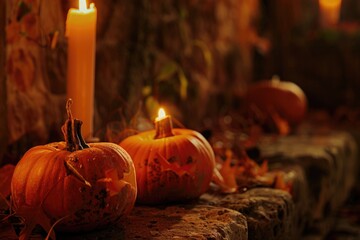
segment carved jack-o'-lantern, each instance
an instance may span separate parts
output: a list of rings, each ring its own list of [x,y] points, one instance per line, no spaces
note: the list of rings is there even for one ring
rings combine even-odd
[[[191,199],[198,197],[208,189],[214,170],[215,162],[213,150],[210,145],[202,135],[195,131],[187,129],[172,128],[171,117],[163,113],[163,116],[159,116],[155,121],[155,130],[143,132],[125,139],[120,144],[131,156],[134,162],[136,173],[138,188],[138,202],[148,204],[154,204]]]

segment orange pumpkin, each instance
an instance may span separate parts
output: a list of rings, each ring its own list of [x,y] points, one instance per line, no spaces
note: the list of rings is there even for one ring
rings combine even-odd
[[[307,100],[306,96],[302,90],[299,86],[292,82],[285,81],[281,81],[275,77],[271,80],[266,80],[255,83],[249,86],[246,96],[246,102],[249,104],[253,104],[261,110],[267,114],[272,113],[279,114],[279,116],[287,121],[291,125],[295,125],[301,123],[305,117],[307,110]]]
[[[213,151],[210,145],[201,134],[193,130],[185,129],[172,128],[171,118],[168,115],[166,118],[155,122],[156,129],[128,137],[119,144],[131,155],[134,162],[136,173],[138,188],[138,196],[137,201],[146,204],[157,204],[192,199],[198,197],[208,189],[214,171],[215,163],[215,159]]]
[[[11,183],[12,199],[15,211],[19,216],[23,212],[25,220],[28,213],[23,209],[38,209],[46,215],[52,223],[59,219],[63,218],[56,227],[61,230],[70,231],[91,230],[114,222],[132,210],[136,197],[136,183],[135,170],[131,158],[124,149],[113,143],[98,143],[86,144],[81,135],[80,130],[82,122],[73,118],[70,109],[71,102],[69,100],[67,104],[68,119],[63,126],[62,130],[65,137],[65,142],[60,142],[34,147],[28,150],[16,166]]]

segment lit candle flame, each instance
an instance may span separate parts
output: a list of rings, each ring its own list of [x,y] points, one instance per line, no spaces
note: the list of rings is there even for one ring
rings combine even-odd
[[[83,12],[86,12],[87,8],[87,5],[86,0],[79,0],[79,10]]]
[[[160,108],[158,112],[158,115],[157,120],[159,120],[165,118],[166,114],[164,109],[162,108]]]
[[[159,139],[169,137],[174,135],[172,131],[172,123],[171,116],[166,114],[163,108],[159,108],[158,115],[155,120],[155,134],[154,139]]]

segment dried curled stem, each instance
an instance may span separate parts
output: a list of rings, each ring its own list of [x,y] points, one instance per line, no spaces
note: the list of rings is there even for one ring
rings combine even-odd
[[[84,149],[85,148],[89,148],[89,147],[84,140],[81,134],[81,129],[82,121],[75,118],[74,119],[71,111],[72,99],[68,99],[66,105],[66,109],[68,118],[65,122],[61,129],[66,143],[66,149],[71,152]]]

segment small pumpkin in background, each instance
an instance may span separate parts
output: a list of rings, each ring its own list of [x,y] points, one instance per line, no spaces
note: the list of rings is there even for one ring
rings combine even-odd
[[[265,80],[254,83],[249,86],[245,98],[245,102],[248,107],[252,107],[254,106],[266,115],[270,115],[275,124],[283,125],[283,130],[279,131],[286,131],[286,129],[299,124],[304,120],[307,112],[307,99],[305,94],[301,88],[293,82],[285,81],[280,81],[278,77],[274,76],[271,80]],[[287,128],[284,124],[289,124]]]
[[[126,151],[116,144],[103,142],[86,144],[81,135],[81,121],[73,118],[70,108],[71,100],[67,101],[67,110],[68,118],[62,128],[66,142],[58,142],[32,148],[26,152],[15,168],[11,184],[11,194],[14,210],[17,215],[24,218],[26,226],[21,234],[22,239],[26,239],[30,235],[35,224],[39,224],[48,232],[51,225],[59,219],[55,229],[66,231],[80,231],[91,230],[102,227],[114,222],[131,211],[134,205],[137,192],[135,170],[131,158]]]
[[[204,137],[199,133],[195,131],[187,129],[173,128],[172,125],[171,117],[163,112],[155,121],[155,130],[146,131],[129,137],[123,140],[120,144],[131,156],[135,165],[138,189],[137,202],[144,204],[157,204],[183,201],[196,198],[205,192],[208,188],[214,172],[215,164],[215,159],[213,151],[210,145]]]

